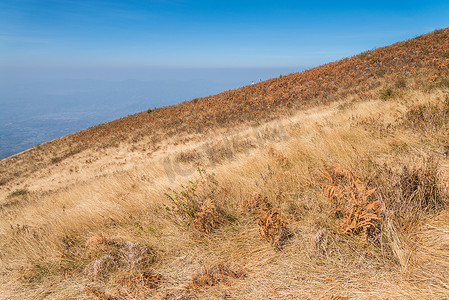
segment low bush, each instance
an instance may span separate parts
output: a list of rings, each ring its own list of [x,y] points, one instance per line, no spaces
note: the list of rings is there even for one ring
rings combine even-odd
[[[268,241],[271,245],[277,249],[280,249],[288,239],[292,237],[293,234],[290,228],[288,219],[280,208],[274,208],[267,197],[255,192],[250,196],[241,200],[240,207],[241,211],[245,213],[256,214],[258,215],[258,224],[260,236],[262,239]]]
[[[380,91],[380,98],[383,100],[387,100],[393,98],[395,95],[395,91],[393,89],[389,88],[385,88]]]
[[[201,233],[209,233],[221,224],[224,213],[216,204],[215,199],[215,195],[218,189],[218,183],[213,174],[207,174],[205,170],[198,168],[200,178],[195,181],[189,181],[188,185],[181,185],[181,191],[170,190],[167,194],[166,192],[165,195],[172,204],[172,206],[166,206],[166,209],[174,215],[178,217],[190,227]]]
[[[401,76],[397,78],[394,83],[394,87],[400,89],[406,88],[407,86],[407,81],[405,77]]]
[[[30,192],[26,189],[20,189],[16,190],[8,195],[8,198],[18,197],[20,196],[24,196],[28,194]]]
[[[221,222],[221,217],[219,213],[215,204],[210,197],[203,202],[195,216],[192,222],[192,228],[202,233],[207,233],[205,234],[211,233],[214,229],[218,227]]]
[[[356,175],[352,171],[337,164],[327,168],[323,173],[322,192],[334,207],[334,215],[342,232],[357,236],[362,236],[364,241],[379,242],[385,222],[392,222],[396,228],[404,230],[413,229],[426,214],[438,212],[449,204],[446,188],[441,183],[439,177],[439,166],[437,161],[431,157],[423,160],[415,165],[403,164],[394,169],[386,165],[375,165],[375,172],[366,178]]]

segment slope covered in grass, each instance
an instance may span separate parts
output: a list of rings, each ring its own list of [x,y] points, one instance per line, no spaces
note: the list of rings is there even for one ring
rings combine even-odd
[[[92,128],[41,146],[46,159],[59,158],[56,162],[30,164],[28,169],[11,160],[1,161],[15,177],[4,181],[0,210],[0,293],[7,299],[31,298],[68,299],[257,299],[352,298],[443,299],[449,296],[449,212],[448,208],[449,150],[449,90],[447,82],[448,29],[430,34],[310,70],[171,107],[156,109]],[[82,152],[60,157],[55,152],[75,147],[83,144]],[[210,131],[199,134],[201,120],[207,120]],[[32,151],[15,157],[25,164]],[[112,147],[113,136],[118,144]]]
[[[249,122],[260,122],[319,104],[332,102],[349,96],[365,99],[377,93],[379,88],[383,88],[384,97],[389,97],[395,84],[400,87],[405,77],[414,88],[426,88],[449,85],[448,73],[449,65],[449,29],[446,28],[409,40],[362,53],[358,55],[324,65],[299,73],[295,73],[215,95],[191,100],[172,106],[153,109],[150,113],[144,112],[106,123],[67,136],[33,148],[23,153],[0,161],[0,185],[23,173],[28,174],[52,163],[63,160],[86,149],[100,149],[117,146],[121,143],[144,143],[148,151],[154,151],[157,143],[169,136],[176,136],[186,138],[185,134],[197,134],[221,127],[230,127]],[[392,86],[383,87],[387,83]]]

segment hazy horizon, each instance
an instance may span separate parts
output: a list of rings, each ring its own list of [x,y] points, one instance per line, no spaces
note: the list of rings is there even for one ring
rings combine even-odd
[[[274,77],[302,70],[291,68],[243,68],[163,69],[147,68],[107,69],[93,68],[89,70],[78,69],[71,72],[67,70],[48,70],[38,78],[39,72],[21,72],[0,78],[0,104],[3,108],[0,112],[0,159],[13,155],[41,143],[99,124],[152,108],[176,104],[193,98],[206,96]]]

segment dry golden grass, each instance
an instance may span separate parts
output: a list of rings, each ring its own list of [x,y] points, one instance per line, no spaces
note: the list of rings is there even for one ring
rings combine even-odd
[[[97,151],[89,149],[3,185],[0,194],[0,296],[6,299],[217,299],[353,299],[444,299],[449,297],[449,219],[447,182],[449,178],[448,142],[449,122],[447,90],[444,86],[421,88],[410,80],[394,82],[397,93],[386,99],[380,86],[370,97],[346,96],[334,102],[299,111],[279,120],[244,128],[236,134],[224,128],[198,138],[173,138],[157,145],[154,151],[134,149],[127,143]],[[368,53],[358,59],[369,59]]]
[[[409,91],[404,97],[417,99],[406,103],[399,99],[386,102],[376,100],[357,102],[343,109],[337,104],[308,110],[283,121],[288,140],[268,142],[287,159],[276,159],[269,147],[251,147],[248,152],[236,153],[233,160],[206,165],[206,176],[197,172],[190,177],[178,176],[173,184],[167,179],[162,164],[163,156],[156,157],[131,170],[103,176],[56,190],[29,191],[12,195],[7,200],[17,199],[17,203],[2,208],[1,234],[2,294],[10,298],[67,298],[142,299],[156,297],[171,299],[213,299],[223,297],[261,299],[265,298],[288,299],[338,297],[365,298],[444,298],[448,293],[448,282],[445,276],[449,219],[444,201],[447,197],[443,182],[431,180],[445,176],[439,166],[447,162],[446,157],[433,150],[441,148],[438,136],[433,139],[403,123],[402,116],[419,103],[439,103],[445,94],[436,90],[431,93]],[[418,223],[406,230],[397,225],[405,222],[394,218],[372,218],[373,224],[382,230],[382,243],[361,242],[350,221],[345,223],[353,233],[347,234],[342,228],[341,219],[335,215],[335,202],[322,194],[323,174],[333,165],[339,165],[329,186],[342,186],[341,192],[362,202],[362,212],[372,213],[369,206],[382,196],[386,206],[402,213],[406,208],[390,201],[385,189],[393,189],[416,206],[408,213],[418,218]],[[153,254],[143,268],[133,268],[123,259],[127,243],[149,245]],[[172,200],[163,195],[171,190],[180,193],[191,185],[188,180],[195,184],[195,193],[183,196],[180,201],[193,200],[198,206],[191,217],[185,212],[174,213]],[[348,211],[349,216],[354,217],[369,231],[370,225],[353,205]],[[439,194],[437,206],[430,196],[437,184]],[[245,269],[245,276],[234,276],[235,266]],[[385,115],[370,122],[363,121],[383,111]],[[393,128],[388,135],[377,134],[389,125]],[[427,152],[439,160],[438,166],[429,161]],[[410,178],[417,178],[418,188],[413,190]],[[188,145],[181,145],[172,155],[185,150]],[[232,262],[232,267],[222,262]]]

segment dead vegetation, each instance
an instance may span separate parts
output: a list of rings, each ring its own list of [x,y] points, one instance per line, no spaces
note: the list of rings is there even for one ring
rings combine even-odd
[[[150,206],[147,202],[119,221],[96,225],[97,234],[73,233],[63,235],[58,247],[57,263],[52,263],[51,256],[42,264],[34,260],[20,280],[29,284],[46,286],[58,280],[83,280],[77,295],[89,295],[98,299],[142,299],[154,297],[173,299],[177,297],[196,298],[205,296],[215,298],[228,293],[244,299],[249,294],[261,299],[263,293],[242,287],[266,278],[265,285],[289,286],[294,296],[326,297],[317,290],[333,288],[336,295],[367,295],[383,293],[397,287],[386,279],[392,277],[411,293],[415,286],[426,286],[422,280],[434,280],[439,287],[435,294],[442,295],[447,290],[440,279],[424,278],[422,267],[428,266],[420,258],[415,238],[427,221],[447,209],[447,190],[442,180],[441,166],[446,156],[427,156],[409,150],[424,146],[421,139],[404,139],[403,134],[416,127],[414,134],[424,136],[426,131],[416,122],[405,125],[403,115],[395,115],[389,135],[376,134],[384,127],[361,122],[369,118],[361,116],[348,123],[344,115],[332,123],[318,126],[315,121],[288,128],[291,139],[270,147],[253,149],[259,153],[247,162],[228,161],[210,173],[200,168],[191,179],[172,188],[161,188]],[[35,226],[14,226],[12,244],[32,238],[49,239]],[[365,294],[345,286],[344,280],[352,280],[365,289],[368,276],[374,276],[382,268],[382,285]],[[390,156],[391,140],[405,142],[408,147],[395,147],[395,154]],[[343,279],[327,280],[327,272],[337,274],[344,269]],[[289,268],[307,273],[306,277],[293,276]],[[405,116],[414,103],[401,108]],[[318,284],[310,285],[307,276],[312,276]],[[406,276],[412,276],[417,283],[407,283]],[[438,133],[431,141],[436,145],[440,142]],[[355,105],[344,110],[351,112],[359,107]],[[36,198],[30,191],[25,197]],[[273,292],[273,298],[280,297],[279,293]],[[312,135],[314,143],[307,142]],[[380,125],[384,119],[377,119]]]
[[[378,239],[380,229],[380,225],[379,221],[381,217],[382,208],[382,203],[372,196],[377,188],[369,188],[359,177],[343,167],[339,164],[335,164],[322,173],[326,181],[323,185],[323,192],[328,199],[333,203],[335,216],[339,219],[339,227],[345,233],[350,233],[356,235],[362,235],[365,241]]]
[[[405,114],[403,124],[409,128],[413,129],[417,129],[422,131],[428,134],[436,135],[437,134],[445,134],[448,128],[449,112],[449,95],[446,94],[443,99],[433,103],[429,103],[412,105]]]
[[[141,297],[145,298],[152,294],[152,293],[163,280],[162,275],[158,274],[153,271],[153,266],[156,261],[157,253],[153,248],[138,242],[124,241],[118,238],[113,238],[102,232],[100,232],[91,236],[86,242],[84,247],[79,248],[76,241],[67,237],[63,240],[66,246],[60,258],[59,267],[66,275],[73,276],[83,276],[91,282],[85,287],[86,295],[92,296],[98,299],[127,299],[131,297]],[[104,291],[101,287],[104,283],[112,284],[120,288],[109,292]]]
[[[143,112],[86,129],[86,130],[46,143],[22,153],[20,157],[14,156],[0,161],[0,183],[9,182],[21,174],[28,175],[55,162],[59,163],[88,149],[100,149],[113,148],[130,143],[144,147],[149,144],[152,151],[157,150],[157,144],[165,137],[180,137],[190,134],[201,134],[221,127],[233,127],[239,124],[267,121],[280,116],[287,116],[299,108],[305,108],[344,99],[350,96],[362,99],[378,96],[388,99],[397,94],[396,90],[403,89],[404,81],[400,80],[407,74],[408,80],[404,83],[413,82],[412,88],[447,88],[449,61],[445,56],[449,43],[448,28],[423,35],[420,39],[412,39],[350,57],[301,72],[287,75],[237,89],[223,92],[216,95],[190,100],[177,105],[153,109],[151,113]],[[378,90],[385,82],[394,82],[393,88],[386,88],[380,95]]]
[[[164,278],[159,274],[153,274],[149,272],[139,273],[141,274],[124,277],[119,279],[118,282],[126,291],[126,297],[131,298],[141,298],[150,295],[153,291],[155,289],[163,282]]]
[[[258,224],[259,226],[259,231],[262,239],[267,240],[273,246],[277,249],[280,249],[283,245],[292,235],[292,233],[289,228],[289,223],[286,217],[283,213],[280,208],[270,208],[272,209],[260,211]]]
[[[385,205],[387,215],[398,223],[400,227],[406,230],[415,227],[417,223],[429,214],[434,214],[442,210],[449,203],[446,188],[440,181],[439,169],[439,163],[434,157],[418,159],[419,164],[400,164],[396,172],[387,166],[383,166],[382,174],[378,176],[378,189],[375,196]]]
[[[200,210],[196,214],[193,220],[192,224],[192,228],[202,233],[211,233],[214,229],[218,227],[221,222],[221,219],[216,207],[216,206],[210,198],[209,198],[201,205]]]
[[[193,274],[191,283],[185,287],[189,289],[191,288],[196,289],[203,288],[207,286],[214,286],[220,284],[231,285],[235,279],[241,279],[247,276],[247,272],[240,267],[230,267],[229,265],[221,263],[210,267],[203,266],[202,271]]]
[[[89,278],[94,279],[106,276],[111,273],[118,270],[118,269],[125,270],[130,273],[142,275],[146,271],[150,270],[151,266],[156,260],[156,253],[152,248],[140,243],[133,243],[129,241],[125,242],[118,239],[112,239],[103,233],[99,233],[89,238],[86,244],[86,251],[85,253],[86,259],[90,261],[85,268],[84,272]]]
[[[289,165],[289,161],[287,157],[280,151],[273,148],[274,147],[269,147],[268,149],[268,153],[277,163],[279,165],[282,167],[286,167]]]
[[[162,114],[192,107],[206,110],[197,120],[212,114],[222,126],[247,117],[269,107],[287,107],[290,100],[303,96],[304,103],[325,103],[317,108],[310,108],[283,120],[285,127],[271,131],[253,127],[253,136],[230,136],[206,147],[182,147],[172,156],[184,166],[193,168],[204,162],[209,173],[200,167],[192,176],[180,176],[168,184],[161,161],[161,155],[132,161],[142,167],[115,171],[87,182],[78,182],[59,190],[22,190],[19,186],[11,188],[1,203],[0,238],[0,291],[6,298],[133,299],[298,299],[395,298],[444,299],[449,295],[447,272],[448,242],[449,238],[448,195],[449,161],[444,149],[449,148],[448,135],[447,88],[441,87],[425,88],[433,76],[448,71],[440,60],[428,60],[432,55],[422,43],[439,39],[434,51],[438,54],[447,42],[442,30],[416,40],[369,52],[298,75],[294,74],[264,83],[198,100],[173,108],[155,109],[144,117],[172,121],[154,127],[169,133],[182,127],[181,132],[201,129],[197,122],[183,123],[191,116]],[[102,126],[106,133],[125,124],[136,134],[148,125],[137,115]],[[225,120],[231,108],[218,112],[213,99],[232,102],[243,97],[247,102],[240,113]],[[407,49],[406,44],[413,49],[422,49],[427,55],[422,65],[431,66],[406,76],[393,67],[403,66],[409,69],[421,56]],[[384,86],[398,92],[383,102],[379,94]],[[362,73],[384,79],[365,85]],[[330,105],[331,95],[341,96],[341,103]],[[127,136],[120,137],[111,143],[125,142]],[[134,149],[120,155],[131,155],[138,150]],[[56,164],[68,162],[70,156]],[[206,127],[214,127],[212,120]],[[269,115],[264,111],[258,117]]]
[[[257,214],[258,218],[257,225],[258,223],[260,237],[264,240],[269,242],[275,249],[280,249],[287,240],[292,237],[293,233],[289,227],[289,220],[280,208],[274,208],[266,196],[264,196],[258,193],[253,193],[251,196],[243,198],[240,204],[240,209],[245,213]]]

